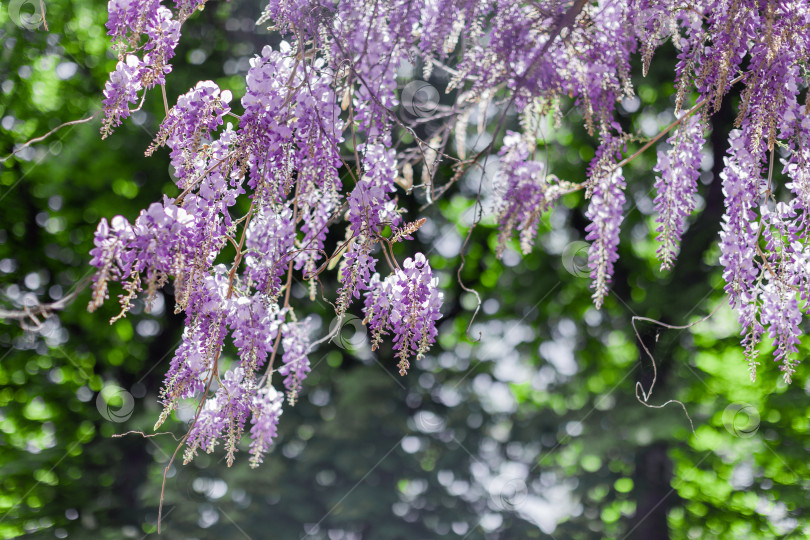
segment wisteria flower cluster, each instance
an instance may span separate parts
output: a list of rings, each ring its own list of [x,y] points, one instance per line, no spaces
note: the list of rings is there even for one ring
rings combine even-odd
[[[420,359],[434,342],[437,334],[435,323],[441,316],[441,294],[438,290],[438,278],[434,277],[427,260],[423,254],[418,253],[413,259],[409,258],[404,261],[403,269],[399,269],[381,281],[377,273],[371,278],[365,301],[366,322],[372,332],[372,347],[376,348],[382,340],[382,336],[390,331],[393,335],[394,349],[398,351],[400,373],[404,375],[410,367],[409,358],[414,354]]]
[[[561,181],[552,175],[546,174],[544,163],[530,158],[530,154],[535,150],[535,140],[523,134],[508,131],[500,152],[501,160],[496,182],[502,194],[498,202],[498,220],[500,224],[498,255],[502,255],[508,240],[516,229],[520,231],[520,246],[524,254],[530,253],[542,215],[551,207],[560,196],[580,188],[569,182]]]
[[[102,127],[102,134],[104,138],[131,113],[129,105],[136,102],[139,91],[165,84],[165,76],[172,71],[169,62],[174,55],[176,46],[179,42],[182,22],[194,8],[203,6],[205,0],[191,2],[192,6],[187,2],[177,2],[180,11],[176,14],[161,4],[161,0],[110,0],[108,7],[109,17],[107,25],[109,35],[113,37],[119,60],[116,68],[104,90],[104,108],[107,115]]]
[[[180,195],[149,206],[132,225],[123,216],[99,223],[92,263],[97,269],[90,308],[97,309],[108,296],[108,282],[122,282],[121,316],[125,315],[138,293],[145,292],[147,305],[159,288],[172,281],[176,312],[186,314],[185,332],[167,373],[161,396],[164,409],[155,427],[161,425],[183,400],[197,400],[199,408],[184,441],[186,462],[200,451],[211,452],[222,441],[231,464],[249,421],[251,464],[257,466],[273,443],[282,409],[281,394],[274,388],[274,372],[280,376],[290,404],[295,404],[310,369],[309,355],[314,347],[310,318],[299,318],[289,296],[294,273],[314,285],[326,265],[341,259],[336,315],[342,317],[378,277],[377,258],[383,255],[393,272],[386,280],[397,300],[385,315],[387,323],[373,327],[379,336],[390,330],[403,375],[412,356],[424,356],[436,337],[442,297],[427,260],[421,253],[399,266],[392,245],[410,238],[424,220],[404,224],[396,202],[397,156],[391,145],[392,124],[387,111],[394,103],[394,64],[385,68],[389,81],[385,95],[358,91],[352,100],[353,136],[365,141],[356,148],[361,158],[352,173],[354,187],[345,193],[339,172],[345,120],[339,92],[351,93],[336,61],[302,59],[296,47],[284,41],[277,50],[268,46],[251,62],[241,114],[233,113],[230,92],[209,81],[201,81],[170,108],[147,154],[168,146]],[[105,103],[108,119],[103,129],[105,136],[127,116],[141,89],[164,81],[146,73],[155,66],[154,56],[135,57],[134,50],[166,50],[155,25],[173,18],[170,11],[158,2],[111,2],[110,33],[127,56],[112,75]],[[326,241],[331,226],[343,216],[346,220],[346,240],[328,256]],[[370,80],[391,51],[381,51],[365,62]],[[231,217],[235,203],[243,195],[250,199],[250,211],[239,219]],[[217,262],[226,245],[234,246],[237,256],[229,266]],[[178,5],[177,21],[184,20],[201,2]],[[236,348],[237,360],[228,364],[221,355],[228,341]],[[344,31],[358,29],[347,22]]]
[[[694,212],[696,205],[697,181],[700,175],[701,150],[705,142],[703,135],[704,128],[699,115],[691,115],[681,124],[667,142],[672,145],[668,152],[659,151],[657,164],[654,170],[660,173],[655,182],[656,195],[655,199],[656,219],[659,245],[658,252],[662,270],[671,269],[678,254],[680,241],[686,226],[686,219]]]
[[[615,119],[617,101],[632,94],[631,59],[638,52],[645,74],[659,45],[669,39],[678,50],[676,123],[655,168],[657,238],[662,270],[676,265],[680,241],[694,212],[706,122],[734,85],[742,84],[742,101],[722,176],[726,210],[719,242],[726,289],[743,328],[743,339],[753,378],[759,341],[766,333],[775,341],[775,356],[788,381],[794,371],[796,347],[809,295],[810,129],[807,104],[800,104],[810,41],[809,0],[715,2],[667,0],[554,0],[538,3],[509,0],[270,0],[258,22],[271,24],[286,37],[277,48],[266,46],[250,63],[244,96],[233,106],[231,92],[205,80],[175,100],[148,152],[168,146],[180,194],[148,207],[132,225],[122,216],[98,224],[92,263],[97,269],[91,309],[105,301],[110,280],[123,283],[121,317],[142,290],[147,298],[171,281],[177,312],[185,314],[185,332],[165,378],[161,424],[183,399],[197,399],[197,414],[185,439],[187,460],[224,442],[230,463],[249,424],[251,464],[259,464],[276,435],[283,402],[272,375],[279,372],[290,403],[297,399],[311,367],[307,357],[316,345],[304,307],[290,300],[293,276],[310,283],[310,300],[317,296],[319,275],[337,265],[336,316],[343,317],[359,301],[376,350],[389,335],[402,374],[436,342],[442,295],[428,260],[421,252],[398,263],[398,242],[409,239],[425,220],[405,222],[398,198],[413,191],[431,204],[492,150],[509,113],[517,112],[521,131],[508,131],[498,155],[500,254],[517,230],[524,253],[531,249],[541,218],[563,196],[581,189],[588,201],[586,227],[594,302],[599,308],[610,291],[626,203],[623,155],[634,138]],[[164,84],[182,27],[205,0],[176,0],[170,8],[160,0],[110,0],[108,29],[120,59],[104,91],[104,137],[129,116],[146,89]],[[564,101],[572,100],[599,145],[584,182],[557,179],[536,155],[537,124],[543,115],[558,119]],[[419,127],[431,131],[423,139],[397,116],[397,70],[406,62],[449,73],[447,92],[457,100]],[[467,131],[474,126],[480,135],[490,128],[492,144],[474,155],[466,155]],[[776,148],[783,148],[784,187],[776,185],[772,174]],[[230,338],[239,358],[227,367],[221,353]],[[250,210],[239,218],[232,216],[239,200],[250,201]],[[222,265],[224,246],[233,246],[236,258]],[[329,243],[330,233],[342,222],[341,242]],[[413,185],[414,167],[422,167],[422,184]],[[409,146],[394,138],[404,132],[415,142]],[[437,170],[454,170],[443,186]],[[455,139],[455,156],[447,147]]]

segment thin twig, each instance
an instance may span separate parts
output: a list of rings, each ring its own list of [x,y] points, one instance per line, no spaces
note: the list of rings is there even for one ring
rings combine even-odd
[[[164,107],[166,116],[168,119],[169,114],[169,110],[166,91],[165,87],[165,83],[160,85],[161,87],[162,94]]]
[[[40,8],[42,21],[45,31],[49,31],[46,18],[46,13],[44,0],[40,0]]]
[[[674,121],[663,130],[645,144],[636,152],[623,160],[614,167],[614,170],[621,168],[633,160],[654,144],[670,131],[681,123],[692,114],[708,103],[709,99],[703,99],[687,111],[679,118]],[[743,79],[744,75],[741,75],[730,82],[730,86],[732,86]]]
[[[171,432],[161,432],[150,434],[146,434],[142,431],[131,430],[124,433],[114,434],[110,437],[117,438],[132,434],[136,434],[140,435],[144,438],[150,438],[162,435],[170,435],[176,441],[180,441],[175,434]]]
[[[66,122],[60,125],[41,136],[31,139],[23,144],[6,157],[0,158],[0,163],[5,162],[23,149],[28,147],[31,145],[44,140],[56,132],[65,127],[79,124],[86,123],[92,120],[98,115],[100,111],[98,111],[87,118]]]
[[[198,407],[194,418],[192,421],[188,430],[182,438],[172,455],[164,470],[163,474],[157,524],[158,534],[161,534],[161,527],[162,511],[165,494],[165,489],[168,471],[172,465],[177,454],[184,444],[190,435],[200,415],[209,392],[211,384],[215,376],[217,363],[221,352],[221,347],[213,360],[211,372],[206,383],[204,393]]]
[[[38,330],[42,325],[38,317],[45,319],[49,318],[55,311],[60,311],[66,308],[91,282],[91,278],[88,276],[83,279],[75,286],[74,290],[60,299],[54,302],[45,304],[39,304],[29,307],[27,306],[20,310],[12,310],[0,309],[0,319],[5,320],[18,320],[25,330]],[[23,322],[30,319],[35,325],[33,328],[24,326]]]

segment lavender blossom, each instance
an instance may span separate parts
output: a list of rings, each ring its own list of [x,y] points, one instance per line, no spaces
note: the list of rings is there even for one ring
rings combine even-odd
[[[735,130],[729,136],[730,154],[725,160],[725,168],[721,174],[726,207],[720,237],[720,262],[724,267],[725,288],[732,306],[737,308],[739,320],[743,329],[745,352],[753,378],[757,354],[756,347],[764,330],[757,316],[759,291],[755,281],[761,272],[756,263],[758,231],[754,209],[758,206],[761,181],[759,177],[759,159],[748,151],[743,131]]]
[[[114,39],[126,41],[137,38],[148,21],[154,18],[160,5],[160,0],[109,0],[108,5],[108,21],[106,25],[110,34]]]
[[[251,438],[250,453],[251,453],[250,466],[255,468],[263,462],[263,457],[270,447],[277,435],[277,430],[282,410],[284,395],[271,386],[265,386],[257,391],[253,399],[250,434]]]
[[[217,390],[214,397],[208,399],[197,421],[191,427],[187,441],[187,448],[184,454],[184,463],[191,461],[199,449],[209,453],[213,452],[218,439],[225,439],[227,465],[231,466],[235,458],[238,443],[241,439],[245,424],[251,412],[255,390],[249,386],[243,385],[245,374],[241,366],[226,372],[221,378],[222,384]]]
[[[655,198],[656,218],[659,247],[657,251],[661,264],[661,270],[671,269],[680,248],[680,241],[685,228],[685,220],[694,211],[696,203],[697,181],[700,175],[701,150],[705,142],[703,135],[704,127],[699,117],[693,115],[683,121],[667,142],[673,146],[668,152],[658,152],[658,162],[654,170],[662,175],[656,178],[655,187],[657,193]]]
[[[295,404],[303,382],[310,371],[310,364],[308,356],[310,343],[309,336],[310,318],[297,322],[288,322],[281,326],[282,337],[281,343],[284,350],[283,359],[284,364],[278,368],[278,372],[285,376],[284,384],[287,389],[288,399],[291,405]]]
[[[614,264],[618,257],[618,252],[620,225],[623,219],[622,208],[625,202],[624,188],[626,187],[621,168],[616,168],[612,161],[611,155],[616,143],[613,139],[607,139],[600,148],[591,168],[593,176],[589,187],[591,192],[586,217],[591,221],[586,227],[586,240],[591,242],[588,253],[589,265],[592,280],[591,288],[595,289],[592,297],[597,308],[601,307],[604,298],[608,293],[613,274]]]
[[[526,140],[519,133],[507,132],[501,152],[500,168],[496,177],[496,190],[503,194],[496,203],[500,233],[497,251],[498,256],[502,256],[507,240],[512,236],[514,229],[519,231],[521,251],[525,254],[530,253],[543,213],[550,209],[559,197],[574,187],[571,183],[558,180],[547,174],[543,163],[529,159],[530,147]]]
[[[268,302],[263,294],[256,294],[250,297],[244,296],[231,301],[231,308],[228,314],[228,323],[231,331],[234,344],[237,348],[242,367],[249,376],[264,365],[268,356],[273,349],[282,319],[283,313],[276,304]]]
[[[272,302],[277,297],[281,290],[282,284],[281,278],[287,271],[287,267],[291,260],[291,254],[294,248],[295,228],[292,218],[292,211],[288,208],[283,208],[277,212],[269,207],[262,210],[250,223],[246,236],[246,246],[250,251],[246,258],[246,262],[251,285],[261,292]]]
[[[440,309],[443,295],[438,290],[438,278],[434,277],[428,262],[423,254],[417,253],[413,259],[406,259],[402,269],[398,269],[382,282],[375,276],[367,293],[364,313],[373,337],[372,348],[375,349],[380,340],[380,336],[389,331],[394,335],[393,340],[394,348],[398,353],[400,374],[405,375],[410,366],[409,359],[414,354],[419,360],[434,342],[437,334],[436,321],[441,318]]]
[[[343,285],[338,292],[337,315],[343,317],[353,298],[359,298],[375,269],[377,260],[370,253],[387,225],[393,230],[401,221],[396,204],[389,195],[395,190],[394,181],[396,174],[394,152],[378,144],[370,144],[363,147],[365,174],[358,182],[348,198],[348,217],[351,246],[348,250],[339,273],[339,280]]]
[[[153,144],[147,151],[148,156],[159,146],[167,145],[171,150],[170,156],[177,176],[181,181],[181,187],[186,187],[184,180],[198,171],[200,160],[205,168],[216,149],[210,146],[212,132],[223,124],[223,118],[230,110],[228,104],[231,99],[231,91],[222,91],[213,81],[200,81],[193,89],[178,98],[177,103],[169,112],[168,116],[163,121]],[[210,149],[211,155],[206,155],[205,147]]]
[[[141,79],[145,64],[136,55],[128,55],[125,60],[119,61],[115,71],[111,74],[110,80],[105,84],[103,105],[106,117],[102,127],[102,138],[106,138],[111,132],[112,128],[120,125],[122,120],[130,116],[129,104],[137,102],[138,92],[143,88]]]

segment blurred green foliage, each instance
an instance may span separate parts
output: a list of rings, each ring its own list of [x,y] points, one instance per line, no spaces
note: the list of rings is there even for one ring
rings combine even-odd
[[[482,219],[465,245],[480,179],[467,178],[423,214],[430,222],[402,253],[425,250],[447,289],[438,347],[405,378],[398,377],[390,351],[354,347],[350,329],[342,343],[318,349],[302,402],[284,412],[277,448],[256,471],[243,458],[228,470],[218,452],[172,468],[165,488],[164,531],[169,538],[525,538],[767,538],[808,536],[808,369],[802,365],[788,388],[764,351],[757,382],[750,383],[738,343],[738,329],[724,299],[717,263],[716,237],[722,208],[718,174],[733,111],[723,109],[713,121],[710,153],[701,188],[703,214],[694,218],[675,270],[659,272],[651,228],[652,149],[626,167],[629,204],[613,292],[600,312],[593,309],[582,253],[565,249],[585,237],[582,194],[572,194],[544,217],[536,251],[520,259],[514,242],[501,262],[493,254],[497,240],[490,198],[482,200]],[[92,314],[86,313],[87,293],[32,334],[10,321],[0,327],[0,527],[1,537],[140,538],[155,532],[163,469],[176,444],[171,435],[112,437],[131,431],[150,432],[158,413],[157,391],[182,327],[168,300],[150,315],[139,304],[127,318],[109,327],[115,302]],[[88,254],[97,220],[121,214],[130,219],[163,193],[176,194],[165,151],[148,160],[142,156],[164,112],[158,89],[149,95],[145,107],[105,142],[98,138],[99,121],[68,127],[0,165],[0,302],[9,310],[35,298],[47,303],[66,295],[89,271]],[[98,0],[47,2],[48,32],[17,27],[3,2],[0,11],[0,154],[63,123],[97,112],[104,82],[115,64],[104,29],[105,3]],[[257,7],[250,2],[214,3],[188,21],[168,85],[170,100],[205,77],[241,95],[249,57],[278,38],[253,25]],[[672,50],[661,50],[648,77],[635,80],[639,100],[627,102],[620,120],[625,129],[640,132],[668,124],[672,119]],[[595,147],[570,104],[563,104],[564,122],[537,142],[558,177],[580,180]],[[671,330],[640,322],[637,330],[655,358],[657,377],[649,406],[679,399],[695,426],[677,403],[653,409],[637,400],[637,381],[649,391],[654,367],[639,346],[630,318],[636,314],[674,325],[699,323],[687,330]],[[334,316],[323,302],[315,307],[324,332]],[[179,436],[185,425],[176,418],[164,427]],[[482,308],[473,319],[478,302],[461,284],[480,293]]]

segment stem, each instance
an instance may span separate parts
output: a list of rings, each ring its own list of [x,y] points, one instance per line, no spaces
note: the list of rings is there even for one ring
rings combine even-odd
[[[233,284],[237,270],[243,255],[242,247],[243,248],[247,230],[251,220],[254,208],[255,199],[252,198],[250,207],[247,215],[247,219],[243,228],[234,263],[229,273],[229,286],[227,296],[229,299],[233,290]]]
[[[29,140],[16,149],[10,154],[0,159],[0,164],[6,161],[22,150],[36,143],[44,140],[56,132],[65,127],[90,122],[102,111],[97,111],[87,118],[76,120],[66,122],[58,126],[41,136]]]
[[[357,149],[356,132],[356,128],[353,116],[353,105],[350,101],[349,106],[349,122],[351,129],[353,151],[355,159],[355,163],[357,170],[357,181],[362,178],[361,163]],[[351,93],[351,88],[349,85],[351,80],[349,75],[347,82],[347,87],[349,92]]]
[[[388,264],[393,273],[394,270],[395,272],[395,268],[393,264],[384,245],[381,243],[382,248],[381,249],[382,253],[383,253]],[[385,240],[384,238],[380,236],[379,238],[383,238],[383,240]]]
[[[162,483],[157,524],[158,534],[161,533],[162,508],[163,504],[167,474],[176,456],[180,449],[185,443],[189,436],[200,415],[206,399],[207,399],[211,384],[216,374],[216,368],[221,352],[221,347],[213,361],[211,373],[208,378],[202,400],[198,406],[196,414],[188,430],[179,443],[172,455],[169,461],[164,469]]]
[[[267,369],[258,386],[260,387],[264,385],[265,381],[270,384],[271,379],[269,375],[273,372],[273,365],[278,352],[281,338],[281,327],[279,326]],[[288,308],[290,296],[293,267],[293,258],[291,257],[289,262],[285,290],[285,294],[283,308]],[[296,224],[298,220],[298,201],[300,180],[296,178],[296,190],[293,205],[293,224]]]
[[[198,406],[196,414],[188,430],[179,443],[166,466],[164,469],[159,507],[158,522],[158,534],[160,534],[161,525],[162,511],[167,474],[180,448],[184,445],[197,421],[207,398],[213,378],[219,380],[218,371],[218,360],[221,354],[222,348],[220,346],[213,361],[211,369],[211,373],[208,378],[203,396]],[[246,222],[243,229],[234,263],[229,274],[229,285],[227,298],[231,297],[233,290],[233,284],[238,266],[241,261],[242,255],[242,248],[244,244],[247,229],[249,225],[253,212],[255,199],[253,199],[247,214]]]
[[[662,131],[633,154],[619,163],[614,168],[614,170],[622,167],[630,162],[659,140],[670,131],[681,123],[693,113],[708,103],[708,99],[704,98],[687,111],[683,116],[673,122]],[[743,75],[741,75],[730,82],[731,87],[743,78]]]
[[[169,110],[166,91],[165,87],[165,83],[160,85],[161,87],[165,113],[167,118],[169,115]]]
[[[49,30],[46,19],[46,13],[44,0],[40,0],[40,9],[43,26],[45,31],[49,31]]]
[[[378,239],[379,238],[383,240],[383,253],[386,253],[385,245],[390,251],[390,255],[391,259],[388,262],[390,266],[393,260],[392,270],[394,270],[394,265],[398,270],[401,269],[394,255],[392,246],[388,238],[378,235]],[[386,259],[388,259],[388,255],[386,254]]]

